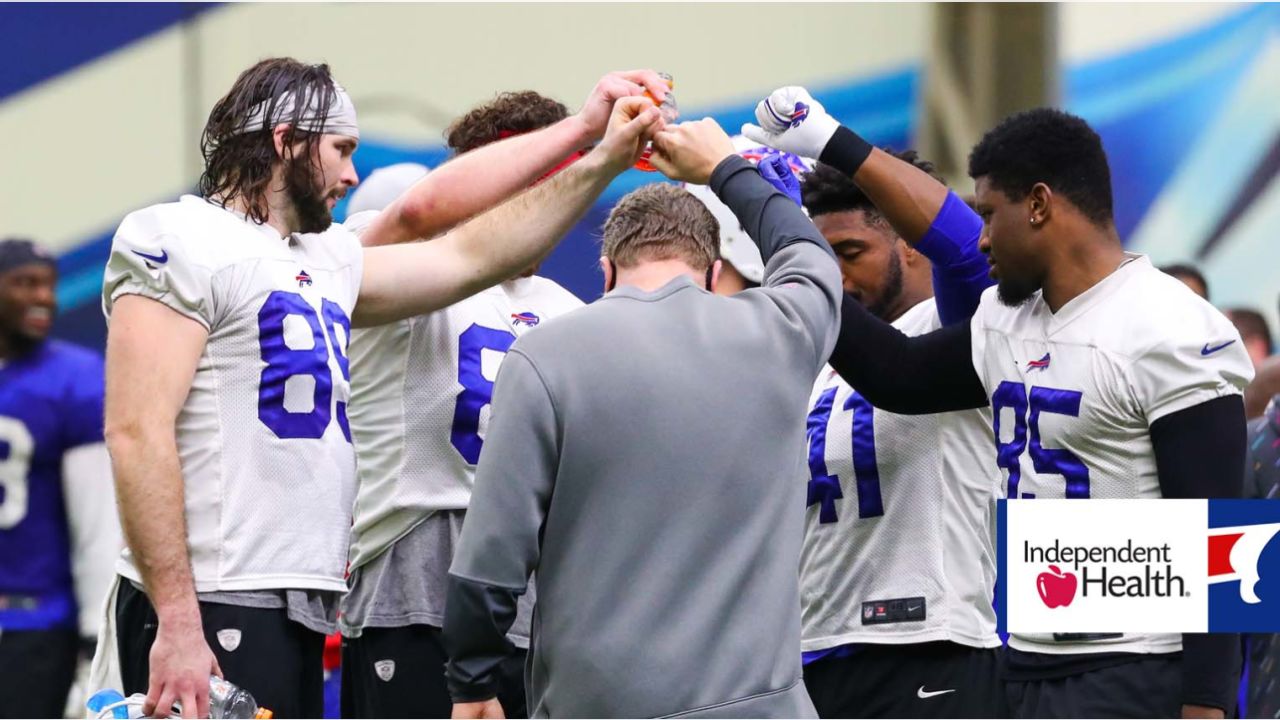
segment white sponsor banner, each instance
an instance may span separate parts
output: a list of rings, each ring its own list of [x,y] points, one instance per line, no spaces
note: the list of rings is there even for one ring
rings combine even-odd
[[[1006,502],[1006,629],[1012,633],[1085,633],[1206,632],[1208,623],[1207,550],[1207,503],[1203,500],[1121,500],[1037,499]]]

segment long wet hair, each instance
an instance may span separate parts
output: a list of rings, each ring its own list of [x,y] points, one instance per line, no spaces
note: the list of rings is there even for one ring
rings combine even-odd
[[[282,160],[275,151],[273,133],[275,124],[286,123],[297,129],[304,116],[313,123],[319,121],[314,133],[292,129],[285,141],[285,161],[293,160],[289,149],[297,140],[306,143],[302,161],[314,173],[318,147],[336,91],[329,67],[325,64],[308,65],[288,57],[263,60],[243,72],[226,95],[213,107],[201,137],[201,151],[205,165],[198,186],[201,195],[224,206],[238,198],[243,199],[249,217],[257,223],[266,223],[268,218],[267,192],[274,164]],[[244,132],[243,128],[263,102],[267,105],[265,117],[270,119],[263,128]],[[278,104],[288,93],[294,96],[293,110],[289,117],[278,117]],[[316,109],[323,113],[323,117],[315,118]]]

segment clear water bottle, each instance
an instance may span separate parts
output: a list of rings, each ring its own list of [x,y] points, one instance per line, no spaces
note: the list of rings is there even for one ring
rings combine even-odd
[[[674,93],[674,79],[669,73],[657,73],[669,88],[663,101],[659,103],[646,89],[644,96],[657,104],[664,119],[667,123],[674,123],[678,118],[679,114],[678,107]],[[655,168],[650,161],[653,149],[650,143],[634,166],[635,168],[646,172],[656,172]]]
[[[211,675],[209,706],[211,718],[237,718],[248,719],[273,717],[272,711],[259,707],[250,693],[228,681]]]

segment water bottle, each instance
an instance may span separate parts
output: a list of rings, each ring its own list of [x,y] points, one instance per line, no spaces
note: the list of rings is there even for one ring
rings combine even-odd
[[[259,707],[250,693],[228,681],[211,675],[209,705],[211,718],[238,718],[242,719],[273,718],[272,711]]]
[[[674,123],[679,115],[677,103],[673,92],[674,84],[673,77],[667,73],[658,73],[661,78],[668,86],[668,91],[663,101],[659,104],[650,92],[646,90],[643,95],[657,104],[664,119],[669,123]],[[634,168],[647,172],[655,172],[656,169],[649,160],[652,154],[652,145],[648,143],[641,157],[635,164]]]

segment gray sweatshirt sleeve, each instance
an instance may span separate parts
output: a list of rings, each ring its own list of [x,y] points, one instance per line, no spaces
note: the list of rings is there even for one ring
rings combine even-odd
[[[842,283],[836,258],[830,246],[798,205],[763,178],[752,164],[735,154],[721,162],[712,174],[709,186],[734,213],[747,233],[759,247],[766,266],[763,287],[747,292],[764,294],[782,310],[789,326],[797,328],[812,344],[814,361],[813,373],[817,373],[830,354],[839,330]]]
[[[476,474],[473,494],[450,572],[442,639],[450,659],[445,671],[454,702],[481,701],[496,696],[496,669],[514,649],[505,636],[516,616],[516,598],[525,592],[529,578],[539,559],[539,533],[549,505],[559,456],[558,425],[553,401],[533,362],[515,344],[508,353],[499,372],[493,396],[491,421]]]

